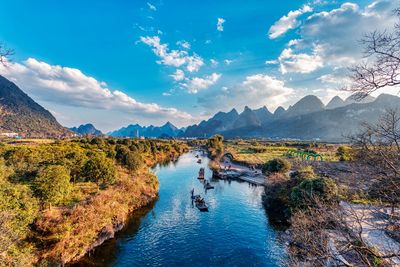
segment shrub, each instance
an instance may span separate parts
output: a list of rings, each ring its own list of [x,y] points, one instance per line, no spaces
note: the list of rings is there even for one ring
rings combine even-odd
[[[318,178],[314,179],[307,179],[302,182],[297,186],[293,188],[290,197],[291,203],[293,207],[301,209],[315,206],[316,202],[320,200],[328,204],[332,203],[337,201],[338,195],[338,188],[336,184],[332,179],[324,178]]]
[[[123,162],[124,160],[124,164],[128,170],[133,171],[137,171],[142,167],[144,162],[142,156],[138,153],[132,152],[128,152],[125,156]]]
[[[268,173],[268,172],[272,173],[277,172],[284,172],[282,173],[289,171],[291,167],[291,163],[285,159],[277,158],[267,162],[264,164],[262,169],[264,173]]]
[[[344,146],[340,145],[337,150],[336,155],[339,159],[341,161],[348,161],[352,159],[351,148]]]
[[[291,173],[290,176],[293,179],[303,180],[307,179],[311,179],[315,178],[315,175],[314,170],[312,166],[308,166],[304,167],[299,170],[297,170]]]
[[[43,202],[50,205],[55,204],[55,205],[64,203],[68,197],[71,191],[70,176],[68,172],[65,167],[58,165],[49,165],[39,172],[38,176],[36,180],[36,189],[39,195]]]
[[[113,184],[116,180],[116,169],[114,165],[112,160],[107,158],[102,154],[93,154],[88,160],[83,167],[82,174],[84,181],[89,182],[94,182],[98,184],[105,184],[103,185]]]

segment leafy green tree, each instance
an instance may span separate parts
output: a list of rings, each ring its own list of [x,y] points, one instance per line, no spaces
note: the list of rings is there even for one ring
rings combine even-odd
[[[143,158],[142,157],[139,153],[132,152],[128,152],[125,156],[124,160],[124,164],[127,168],[128,170],[133,171],[137,171],[143,166],[144,162]]]
[[[50,205],[54,204],[55,205],[64,203],[68,198],[72,188],[70,181],[70,174],[64,166],[56,165],[49,165],[39,172],[38,176],[36,180],[36,190],[38,191],[39,195],[43,202]]]
[[[112,160],[108,158],[105,155],[98,153],[91,155],[89,159],[83,167],[82,174],[83,180],[87,182],[94,182],[98,184],[102,184],[106,185],[113,184],[116,180],[117,172],[116,174],[116,169]]]
[[[262,169],[264,173],[271,173],[280,172],[284,173],[290,170],[291,166],[291,164],[288,160],[280,158],[276,158],[269,161],[264,164]]]
[[[302,209],[303,208],[313,207],[316,202],[320,200],[327,204],[332,203],[338,200],[338,188],[336,184],[332,179],[324,178],[318,178],[314,179],[307,179],[302,182],[297,186],[293,188],[290,196],[291,202],[293,207]]]

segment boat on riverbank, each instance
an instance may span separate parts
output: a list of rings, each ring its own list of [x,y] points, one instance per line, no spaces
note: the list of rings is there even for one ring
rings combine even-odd
[[[198,179],[205,179],[205,169],[204,168],[200,168],[198,176]]]

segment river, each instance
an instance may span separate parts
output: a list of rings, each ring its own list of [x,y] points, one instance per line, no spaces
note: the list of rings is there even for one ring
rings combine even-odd
[[[75,266],[247,266],[281,266],[284,261],[285,253],[284,247],[278,239],[278,233],[271,224],[261,202],[263,187],[251,185],[245,182],[214,180],[210,182],[215,188],[206,192],[197,178],[198,171],[201,166],[206,168],[206,178],[210,180],[211,170],[207,167],[208,158],[200,156],[202,164],[196,163],[195,152],[182,155],[177,162],[157,166],[153,169],[160,181],[159,197],[151,206],[143,209],[133,215],[126,227],[113,239],[107,241],[90,255],[87,256]],[[190,196],[190,191],[193,187],[196,194],[201,194],[205,199],[209,207],[209,212],[200,212],[192,203]]]

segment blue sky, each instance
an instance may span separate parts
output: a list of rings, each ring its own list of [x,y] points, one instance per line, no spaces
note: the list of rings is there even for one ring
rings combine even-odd
[[[254,0],[244,1],[108,1],[104,0],[88,1],[42,1],[2,0],[0,4],[0,42],[13,49],[15,53],[7,67],[0,67],[0,73],[13,81],[38,102],[51,111],[62,124],[69,126],[90,122],[102,130],[107,131],[134,123],[161,125],[168,120],[180,126],[196,123],[220,110],[227,111],[234,107],[241,111],[245,105],[255,108],[265,105],[272,111],[280,105],[287,107],[306,94],[315,94],[325,102],[335,95],[347,96],[339,90],[347,81],[345,68],[361,60],[360,48],[357,42],[366,32],[374,30],[371,25],[379,29],[390,28],[396,20],[391,12],[400,2],[387,0],[369,1],[332,1],[318,0],[302,1]]]

